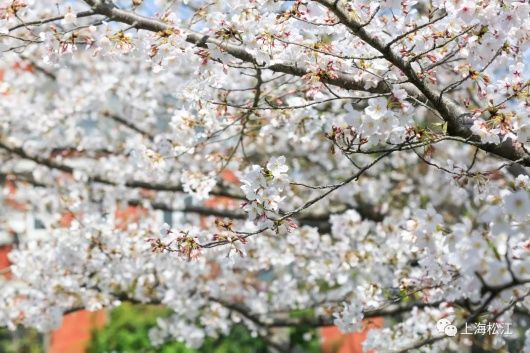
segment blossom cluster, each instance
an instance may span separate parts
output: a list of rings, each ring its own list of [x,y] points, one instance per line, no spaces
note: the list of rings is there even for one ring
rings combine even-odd
[[[257,336],[273,335],[277,326],[307,327],[334,324],[346,332],[357,331],[372,317],[384,317],[386,326],[369,331],[364,348],[380,353],[402,351],[442,352],[467,350],[488,343],[491,349],[509,349],[505,336],[485,342],[477,338],[437,337],[436,321],[447,318],[457,327],[477,318],[520,323],[530,308],[530,206],[529,153],[530,121],[528,54],[530,46],[530,5],[525,1],[411,0],[325,0],[280,2],[271,0],[145,1],[138,7],[127,1],[57,0],[6,0],[0,7],[0,234],[17,234],[21,242],[10,255],[10,280],[0,279],[0,325],[15,328],[20,324],[48,331],[60,325],[63,315],[74,310],[111,308],[123,302],[163,304],[173,312],[149,332],[154,345],[175,339],[197,348],[209,337],[221,337],[241,323]],[[530,331],[522,327],[515,330],[518,347],[530,352]],[[302,310],[305,316],[289,315]]]
[[[271,225],[273,215],[277,214],[280,209],[281,202],[286,197],[281,195],[289,188],[289,180],[287,174],[289,167],[287,166],[285,157],[272,157],[265,168],[255,165],[250,166],[244,173],[241,179],[241,188],[248,202],[244,204],[243,209],[248,213],[249,219],[261,225]]]

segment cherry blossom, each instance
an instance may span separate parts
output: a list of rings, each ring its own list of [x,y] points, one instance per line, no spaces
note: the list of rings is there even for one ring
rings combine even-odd
[[[365,110],[365,111],[368,116],[369,117],[374,120],[378,120],[383,116],[384,116],[387,111],[387,101],[385,98],[379,97],[381,98],[372,98],[368,100],[368,106]]]
[[[165,305],[172,315],[159,319],[148,335],[155,346],[174,339],[199,349],[208,338],[220,338],[241,324],[255,335],[289,349],[278,327],[313,328],[335,324],[344,332],[358,331],[369,318],[382,317],[386,325],[369,331],[364,346],[377,352],[445,352],[484,348],[485,341],[500,350],[529,349],[528,328],[524,324],[530,304],[530,177],[530,95],[528,61],[530,49],[530,5],[523,1],[404,0],[400,1],[329,0],[303,1],[244,0],[203,1],[9,0],[0,5],[0,234],[17,234],[19,242],[10,255],[9,280],[0,279],[0,325],[15,329],[20,324],[48,332],[61,324],[63,316],[74,311],[113,308],[124,302]],[[448,320],[459,329],[476,319],[517,324],[513,337],[448,336],[435,329],[439,319]]]
[[[359,330],[362,326],[361,324],[363,315],[362,314],[362,309],[354,305],[356,304],[349,304],[351,305],[344,304],[344,309],[339,317],[339,314],[333,322],[344,332],[354,332]]]

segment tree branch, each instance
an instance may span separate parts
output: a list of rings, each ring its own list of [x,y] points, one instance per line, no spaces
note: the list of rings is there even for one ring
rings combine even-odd
[[[409,80],[441,115],[448,125],[447,131],[450,135],[457,136],[475,141],[480,141],[478,136],[474,136],[470,129],[473,123],[470,113],[461,105],[449,98],[442,95],[440,91],[431,86],[418,76],[412,67],[410,63],[405,61],[400,55],[392,51],[391,47],[383,43],[380,39],[373,36],[363,28],[363,26],[345,11],[338,7],[337,1],[325,0],[316,0],[338,17],[341,23],[347,27],[353,34],[378,51],[391,63],[402,71]],[[513,161],[520,160],[522,165],[530,166],[530,157],[521,149],[516,147],[512,141],[508,140],[500,144],[486,144],[480,143],[479,147],[484,150],[502,157]]]
[[[115,186],[123,185],[130,188],[139,188],[156,191],[180,192],[184,192],[183,186],[180,184],[160,183],[135,180],[128,181],[123,184],[116,182],[98,175],[88,175],[88,181]],[[30,155],[21,147],[8,145],[4,141],[0,141],[0,149],[3,149],[8,152],[16,155],[24,159],[30,160],[38,164],[70,174],[74,173],[75,169],[68,165],[59,163],[52,159],[39,156]],[[210,193],[210,195],[227,197],[235,199],[244,200],[244,196],[238,193],[232,192],[220,186],[216,186]]]

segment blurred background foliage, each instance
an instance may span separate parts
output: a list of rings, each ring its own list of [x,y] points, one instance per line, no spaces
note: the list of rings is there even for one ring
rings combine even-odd
[[[170,315],[170,311],[166,308],[160,306],[140,305],[133,305],[125,303],[109,312],[108,322],[102,329],[93,331],[91,341],[86,353],[268,353],[267,343],[261,338],[253,336],[251,332],[242,326],[234,326],[229,335],[213,339],[207,339],[202,347],[197,350],[188,348],[179,342],[170,342],[158,347],[152,347],[148,337],[149,330],[156,325],[157,318]],[[19,328],[13,331],[1,328],[0,333],[0,353],[46,353],[46,337],[34,330]],[[292,328],[285,332],[290,344],[289,352],[297,352],[316,353],[320,352],[320,344],[315,330],[303,328]],[[299,316],[296,312],[293,316]]]
[[[159,347],[153,347],[150,343],[148,336],[149,330],[156,325],[157,318],[167,316],[171,313],[168,309],[158,306],[124,304],[110,312],[110,320],[104,328],[93,332],[92,340],[87,353],[220,353],[268,353],[267,343],[263,339],[255,337],[244,326],[235,326],[228,335],[217,339],[207,339],[202,347],[196,350],[185,347],[183,343],[175,342],[167,343]],[[289,342],[293,352],[301,352],[316,353],[320,351],[320,346],[315,331],[300,328],[289,330]]]
[[[0,328],[0,353],[45,353],[44,346],[44,336],[36,331],[29,329],[18,328],[14,331],[11,331],[5,328]]]

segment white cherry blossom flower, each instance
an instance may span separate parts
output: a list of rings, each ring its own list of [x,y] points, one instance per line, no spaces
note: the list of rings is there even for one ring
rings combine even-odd
[[[71,9],[69,9],[69,11],[65,14],[63,19],[62,22],[64,25],[68,25],[75,24],[77,17],[76,13]]]
[[[373,119],[374,120],[379,120],[382,116],[386,114],[387,110],[387,99],[382,97],[377,97],[379,98],[370,98],[368,101],[368,106],[365,110],[365,112],[369,118]]]
[[[286,160],[284,156],[279,156],[281,157],[272,157],[268,163],[267,164],[267,169],[270,171],[273,178],[282,178],[284,175],[289,169],[289,167],[285,164]]]
[[[511,215],[516,219],[522,221],[527,220],[530,216],[530,196],[528,191],[522,190],[518,190],[505,196],[503,200],[505,209],[507,214]]]
[[[354,332],[360,330],[362,327],[362,323],[363,313],[362,308],[357,304],[353,302],[349,304],[345,303],[342,312],[333,314],[335,317],[334,324],[338,326],[341,331],[345,333]]]

